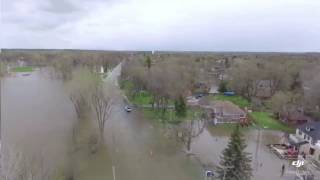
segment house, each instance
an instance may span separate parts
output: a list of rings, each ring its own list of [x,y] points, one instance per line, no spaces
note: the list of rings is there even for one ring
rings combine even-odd
[[[228,101],[215,101],[212,106],[212,116],[214,124],[229,123],[239,123],[244,122],[247,120],[247,116],[246,112],[234,104]]]
[[[218,92],[219,87],[215,85],[211,85],[211,86],[208,93],[214,95],[219,94],[219,90]]]
[[[320,122],[310,122],[302,125],[297,128],[295,134],[290,134],[289,137],[289,143],[294,146],[298,149],[300,154],[304,154],[313,160],[318,162],[319,164],[320,162]]]
[[[195,90],[193,91],[198,92],[206,92],[206,94],[209,90],[209,88],[207,84],[203,82],[198,82],[194,84],[194,88]]]
[[[280,114],[280,120],[285,123],[291,125],[300,125],[305,123],[313,121],[311,120],[313,119],[307,116],[302,112],[297,110],[293,111],[291,111],[285,112]]]
[[[105,71],[103,66],[101,66],[100,68],[100,72],[102,75]]]

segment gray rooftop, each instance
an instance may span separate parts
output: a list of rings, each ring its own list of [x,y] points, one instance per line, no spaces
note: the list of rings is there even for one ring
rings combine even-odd
[[[311,137],[312,137],[313,140],[320,140],[320,122],[308,122],[310,123],[306,123],[298,127],[300,130]]]

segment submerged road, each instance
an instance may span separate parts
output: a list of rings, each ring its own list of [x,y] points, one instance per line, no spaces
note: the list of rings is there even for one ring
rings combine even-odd
[[[112,163],[109,167],[112,179],[121,180],[151,180],[189,180],[202,179],[199,167],[194,161],[189,159],[180,151],[181,147],[174,141],[166,138],[163,133],[161,125],[152,123],[152,121],[144,119],[135,109],[131,113],[127,113],[124,109],[125,104],[124,97],[118,85],[118,78],[121,72],[121,63],[113,69],[113,70],[105,80],[106,90],[111,91],[114,101],[114,105],[110,119],[106,122],[105,133],[105,139],[108,153]]]

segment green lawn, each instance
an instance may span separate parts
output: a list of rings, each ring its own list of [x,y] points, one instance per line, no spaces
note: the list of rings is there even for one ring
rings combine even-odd
[[[129,97],[130,101],[135,104],[140,105],[148,105],[152,103],[152,96],[147,92],[142,92],[140,93],[139,93],[134,96]]]
[[[279,130],[287,132],[293,132],[294,130],[293,128],[289,127],[288,126],[273,118],[270,113],[264,112],[254,112],[250,113],[250,116],[254,122],[255,123],[259,126],[263,128],[277,130]]]
[[[121,87],[125,92],[125,93],[131,102],[138,105],[149,104],[151,103],[152,97],[148,92],[133,93],[134,89],[134,85],[131,81],[125,80],[123,81],[121,81]]]
[[[215,96],[211,96],[213,100],[229,101],[237,105],[241,108],[249,107],[250,106],[250,102],[246,99],[240,96],[229,96],[221,95],[217,95]]]
[[[129,81],[126,80],[121,82],[121,87],[125,92],[125,93],[129,99],[133,104],[140,105],[150,105],[152,102],[153,98],[151,94],[147,91],[143,91],[134,93],[134,84],[130,81]],[[174,103],[174,101],[173,100],[169,100],[169,105],[173,105]]]
[[[33,71],[33,67],[27,66],[23,66],[21,67],[17,67],[12,70],[15,72],[32,72]]]
[[[173,109],[169,109],[164,113],[161,112],[161,111],[150,109],[152,108],[144,108],[146,109],[142,109],[142,111],[146,118],[158,121],[159,122],[178,123],[179,123],[185,120],[190,119],[190,120],[200,115],[200,111],[191,109],[187,109],[187,113],[186,117],[180,117],[176,116],[175,112]]]

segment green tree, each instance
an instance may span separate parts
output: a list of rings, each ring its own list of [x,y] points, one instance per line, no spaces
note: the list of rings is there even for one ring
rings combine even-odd
[[[222,93],[227,91],[227,82],[225,81],[221,81],[219,85],[218,91]]]
[[[179,117],[185,117],[186,115],[186,104],[183,97],[182,96],[178,96],[180,97],[174,102],[176,114]]]
[[[145,64],[146,63],[147,68],[150,69],[151,67],[151,59],[148,55],[146,58]]]
[[[242,133],[240,131],[239,126],[238,124],[231,135],[230,140],[228,144],[226,149],[223,151],[218,171],[219,175],[219,177],[223,180],[250,180],[251,176],[252,176],[251,159],[250,153],[248,153],[244,151],[247,146],[245,142],[245,140]]]

